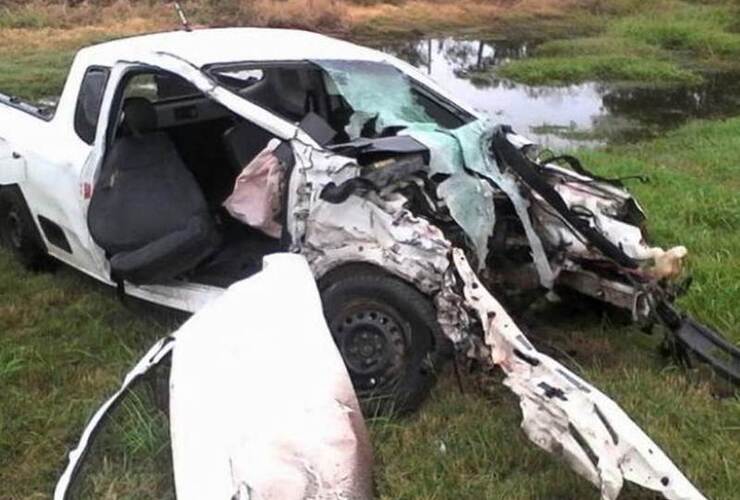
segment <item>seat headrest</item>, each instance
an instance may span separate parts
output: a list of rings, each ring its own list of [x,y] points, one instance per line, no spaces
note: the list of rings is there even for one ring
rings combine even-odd
[[[132,134],[139,135],[151,132],[157,130],[157,114],[153,104],[144,98],[138,97],[130,97],[125,100],[123,106],[123,123]]]

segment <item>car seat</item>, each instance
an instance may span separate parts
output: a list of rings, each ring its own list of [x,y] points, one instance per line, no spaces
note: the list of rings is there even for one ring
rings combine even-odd
[[[127,98],[123,107],[123,136],[116,139],[104,160],[100,177],[91,199],[88,214],[88,224],[93,240],[108,253],[110,260],[112,278],[119,283],[124,280],[140,284],[165,282],[194,268],[218,248],[220,237],[201,189],[179,155],[168,135],[157,130],[157,116],[155,108],[148,100],[141,98]]]

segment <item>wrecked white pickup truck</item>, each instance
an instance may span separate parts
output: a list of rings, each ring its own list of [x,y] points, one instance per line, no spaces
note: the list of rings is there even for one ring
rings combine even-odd
[[[236,284],[196,313],[176,332],[156,343],[125,377],[122,386],[92,416],[55,488],[54,500],[73,499],[84,481],[84,465],[96,438],[135,384],[156,372],[158,366],[170,359],[168,408],[176,499],[205,499],[258,500],[369,500],[372,496],[372,450],[356,396],[321,311],[320,298],[306,261],[298,255],[274,254],[266,257],[263,270]],[[490,361],[499,365],[506,376],[504,383],[521,399],[524,431],[533,442],[568,462],[574,470],[598,487],[604,500],[617,498],[625,479],[662,493],[668,499],[700,500],[704,498],[657,446],[612,401],[556,361],[538,352],[476,278],[461,249],[453,250],[454,275],[462,281],[464,294],[485,328],[485,343],[491,350]],[[291,315],[280,314],[286,298],[292,302]],[[244,303],[254,306],[249,315],[243,315]],[[293,349],[282,349],[286,339]],[[311,370],[318,363],[322,370]]]
[[[714,334],[679,315],[671,306],[685,248],[657,249],[646,245],[640,228],[644,217],[637,204],[618,182],[591,175],[572,157],[543,159],[535,146],[505,127],[494,127],[412,67],[389,55],[312,33],[261,29],[223,29],[155,34],[96,45],[78,52],[56,109],[39,108],[12,97],[0,96],[0,227],[3,239],[29,268],[46,268],[51,256],[117,288],[122,293],[193,313],[220,295],[227,286],[260,271],[263,256],[283,250],[303,254],[319,284],[325,317],[359,396],[400,410],[415,408],[427,392],[449,345],[507,373],[507,383],[521,397],[525,430],[538,445],[564,456],[580,473],[599,486],[605,499],[616,497],[624,477],[676,499],[701,497],[651,441],[610,400],[531,346],[490,292],[535,288],[551,294],[564,286],[629,310],[637,321],[668,323],[678,341],[711,358],[712,348],[726,351],[715,365],[724,375],[737,376],[738,350]]]
[[[306,256],[320,285],[327,319],[361,398],[376,396],[402,410],[415,408],[427,392],[450,339],[461,351],[478,351],[481,325],[469,315],[451,272],[451,247],[463,248],[482,282],[497,295],[538,289],[552,294],[564,286],[630,311],[638,322],[667,322],[676,339],[713,363],[725,375],[740,378],[740,356],[735,348],[710,331],[682,317],[670,307],[685,248],[664,250],[646,245],[641,230],[644,213],[618,182],[588,174],[573,157],[541,159],[536,146],[503,127],[494,127],[412,67],[389,55],[315,34],[287,30],[227,29],[164,33],[113,41],[79,51],[56,109],[40,108],[0,93],[0,233],[26,266],[47,267],[51,256],[135,297],[192,312],[223,292],[224,287],[259,270],[262,256],[277,251],[294,251]],[[711,354],[722,347],[725,357]]]

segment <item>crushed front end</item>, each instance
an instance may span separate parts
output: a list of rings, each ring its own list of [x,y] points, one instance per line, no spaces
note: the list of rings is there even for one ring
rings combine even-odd
[[[520,399],[525,433],[536,445],[565,459],[573,469],[599,488],[603,499],[617,498],[625,480],[636,483],[672,499],[699,499],[703,497],[670,460],[614,402],[556,361],[538,352],[491,293],[508,288],[513,279],[519,291],[529,288],[553,295],[564,286],[630,311],[636,321],[650,323],[662,320],[661,307],[669,307],[678,292],[685,247],[663,249],[647,245],[641,229],[645,214],[619,181],[595,177],[576,163],[570,169],[557,165],[557,161],[578,162],[570,157],[542,161],[535,146],[505,128],[476,122],[449,133],[411,128],[388,137],[366,138],[343,145],[336,153],[320,151],[306,144],[293,144],[300,164],[291,181],[293,222],[289,223],[294,249],[304,254],[318,276],[343,263],[354,261],[370,262],[408,281],[434,300],[438,323],[448,339],[461,351],[490,367],[499,366],[506,376],[505,383]]]

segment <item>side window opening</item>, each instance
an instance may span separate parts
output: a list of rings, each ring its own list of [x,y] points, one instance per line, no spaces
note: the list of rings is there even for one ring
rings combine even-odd
[[[74,123],[74,127],[76,132],[81,139],[88,144],[93,144],[103,98],[110,71],[108,68],[98,67],[91,67],[87,71],[82,81],[75,112]]]
[[[387,63],[360,61],[315,60],[256,63],[250,62],[212,65],[205,69],[211,76],[240,96],[297,125],[323,145],[339,144],[360,138],[382,137],[405,128],[414,127],[425,130],[435,128],[450,130],[458,128],[473,120],[473,116],[395,67]],[[317,129],[322,140],[316,138]]]
[[[188,81],[174,75],[166,73],[141,73],[135,75],[127,82],[124,93],[124,98],[137,97],[142,97],[154,103],[158,103],[163,101],[190,98],[203,97],[202,93]]]
[[[300,127],[315,139],[316,127],[324,132],[322,136],[331,138],[333,142],[346,140],[344,129],[347,123],[346,102],[338,95],[330,94],[325,84],[321,68],[307,61],[289,61],[285,62],[251,63],[249,62],[219,65],[215,65],[207,70],[220,83],[247,100]]]

